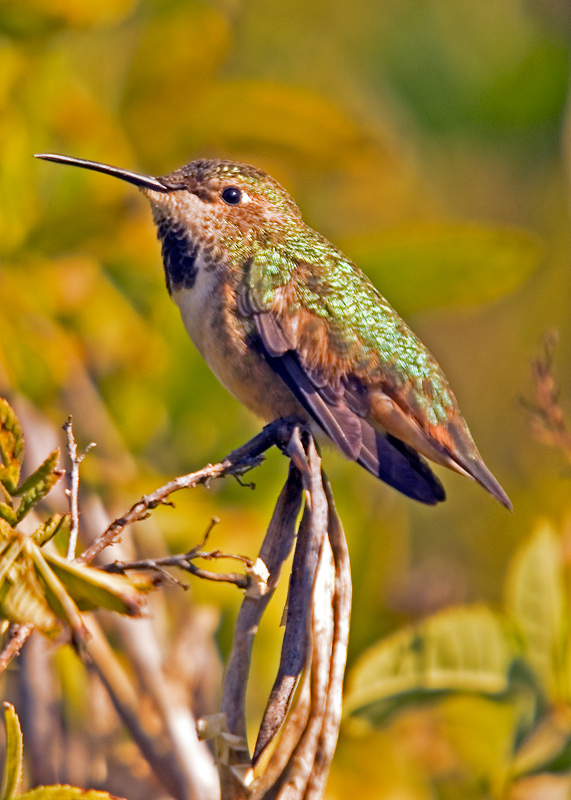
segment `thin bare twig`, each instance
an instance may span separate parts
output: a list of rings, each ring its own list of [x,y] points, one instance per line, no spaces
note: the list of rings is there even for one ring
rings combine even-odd
[[[9,627],[4,646],[0,654],[0,674],[6,669],[12,658],[18,655],[23,645],[34,629],[34,626],[30,624],[24,624],[12,623]]]
[[[85,564],[90,563],[101,551],[118,539],[121,533],[128,525],[146,518],[151,510],[166,502],[169,496],[175,492],[187,488],[193,488],[198,485],[207,485],[213,480],[229,474],[241,475],[260,464],[264,452],[274,445],[286,446],[293,427],[297,424],[295,420],[285,420],[279,419],[266,426],[258,435],[242,446],[233,451],[224,459],[216,464],[207,466],[196,472],[175,478],[152,493],[143,497],[128,510],[124,516],[118,518],[78,557],[77,562]]]
[[[246,589],[250,584],[250,576],[239,573],[222,573],[206,570],[198,567],[192,563],[192,558],[219,558],[230,559],[234,558],[242,560],[240,556],[213,551],[212,553],[194,555],[189,553],[154,559],[145,559],[136,561],[124,562],[117,561],[103,567],[104,571],[123,574],[129,570],[147,570],[156,572],[168,581],[175,582],[185,588],[189,588],[175,579],[166,571],[164,567],[177,567],[184,570],[197,577],[216,582],[224,582],[236,585],[239,589]]]
[[[90,450],[96,446],[95,442],[91,442],[82,453],[78,455],[77,446],[73,432],[72,422],[72,418],[70,415],[62,427],[66,434],[68,456],[71,463],[70,480],[70,487],[65,491],[69,499],[71,521],[70,525],[68,545],[67,559],[71,561],[75,558],[79,528],[79,507],[78,503],[79,483],[79,466]]]
[[[214,516],[209,524],[202,542],[184,554],[125,562],[121,561],[116,561],[101,567],[104,571],[123,574],[129,570],[147,570],[156,572],[168,582],[173,582],[187,590],[187,585],[176,579],[166,571],[165,567],[178,567],[200,578],[217,582],[226,582],[231,583],[242,589],[249,588],[251,581],[251,574],[227,573],[219,573],[202,569],[193,564],[193,559],[214,560],[225,559],[236,560],[244,564],[247,570],[251,571],[255,564],[251,559],[243,555],[223,552],[217,549],[212,551],[206,551],[202,549],[205,545],[213,528],[220,520]]]

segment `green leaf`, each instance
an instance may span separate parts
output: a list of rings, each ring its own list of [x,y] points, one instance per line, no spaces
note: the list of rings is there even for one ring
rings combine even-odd
[[[6,579],[0,587],[0,615],[4,618],[16,623],[27,624],[32,624],[48,636],[55,636],[61,633],[62,627],[61,623],[48,604],[44,590],[38,581],[29,559],[14,563]]]
[[[16,525],[18,521],[18,516],[16,511],[10,506],[5,503],[0,502],[0,518],[4,520],[12,526]]]
[[[93,790],[89,790],[67,785],[53,785],[51,786],[39,786],[19,796],[18,800],[123,800],[125,799],[110,794],[104,791]]]
[[[1,587],[16,559],[20,555],[25,543],[25,538],[21,535],[15,535],[12,540],[6,543],[0,554],[0,587]]]
[[[532,535],[518,550],[512,561],[506,583],[506,609],[512,616],[523,638],[526,658],[537,675],[545,691],[553,698],[559,699],[567,694],[568,679],[566,673],[566,656],[568,604],[565,585],[560,538],[548,522],[542,522]]]
[[[409,228],[346,242],[342,249],[370,276],[383,295],[387,297],[400,314],[408,315],[429,308],[449,306],[471,306],[495,300],[520,286],[538,263],[540,251],[537,239],[527,232],[511,229],[497,229],[465,224],[435,224]]]
[[[55,514],[37,528],[32,537],[34,543],[41,547],[64,529],[70,525],[71,515],[67,513],[65,514]]]
[[[0,800],[10,800],[18,793],[21,783],[23,771],[23,739],[19,721],[14,708],[10,703],[4,701],[4,719],[6,731],[6,747],[4,771],[2,789],[0,796]]]
[[[415,626],[409,626],[377,644],[361,657],[350,674],[345,704],[345,714],[364,714],[373,721],[380,722],[401,705],[424,700],[452,692],[479,693],[494,697],[503,694],[508,689],[510,669],[517,655],[515,646],[503,620],[485,607],[476,606],[451,609],[441,612]]]
[[[63,471],[57,469],[56,466],[59,461],[59,449],[56,449],[40,466],[17,490],[16,494],[22,497],[17,512],[17,521],[20,521],[28,512],[33,507],[47,494],[62,475]]]
[[[88,635],[79,611],[75,603],[46,561],[41,551],[32,541],[28,540],[26,545],[38,578],[43,586],[47,603],[56,616],[71,628],[75,642],[79,643],[85,640]]]
[[[19,479],[24,451],[24,439],[19,422],[13,410],[6,400],[0,397],[0,482],[10,494],[14,491]]]
[[[6,521],[0,516],[0,543],[7,541],[11,538],[14,532],[13,526]]]
[[[142,584],[135,586],[131,580],[125,576],[109,574],[95,568],[68,561],[52,553],[44,553],[45,559],[78,606],[82,610],[93,610],[97,608],[104,608],[132,616],[140,616],[145,599],[142,589]],[[149,581],[148,588],[153,587]]]

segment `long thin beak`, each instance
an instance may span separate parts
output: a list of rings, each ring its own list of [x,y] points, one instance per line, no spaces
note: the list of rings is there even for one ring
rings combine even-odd
[[[128,170],[97,162],[63,155],[47,153],[40,154],[35,154],[34,157],[53,162],[75,166],[107,174],[133,184],[139,187],[145,188],[160,192],[167,192],[172,190],[157,178],[141,174]]]

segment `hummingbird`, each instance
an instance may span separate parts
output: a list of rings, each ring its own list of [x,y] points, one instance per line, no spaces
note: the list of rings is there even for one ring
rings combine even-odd
[[[306,225],[294,200],[278,182],[256,167],[227,160],[197,160],[158,178],[97,162],[44,152],[35,157],[107,174],[136,185],[149,200],[161,247],[167,290],[178,307],[188,334],[216,377],[243,404],[266,421],[293,416],[309,424],[311,431],[329,438],[344,455],[408,497],[432,506],[445,499],[444,487],[425,459],[473,479],[510,510],[512,505],[503,489],[483,462],[443,372],[433,356],[361,270],[322,235]]]

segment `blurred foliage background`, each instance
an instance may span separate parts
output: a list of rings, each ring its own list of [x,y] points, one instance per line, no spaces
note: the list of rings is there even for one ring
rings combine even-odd
[[[49,439],[71,412],[80,444],[98,442],[82,467],[83,493],[96,492],[113,516],[168,477],[217,460],[255,433],[260,425],[219,386],[189,342],[164,288],[159,249],[146,201],[131,187],[98,175],[34,161],[33,152],[61,152],[161,175],[197,157],[222,157],[253,163],[269,172],[294,195],[307,221],[354,258],[435,354],[449,378],[483,456],[514,502],[513,517],[467,480],[444,474],[449,501],[435,510],[415,505],[329,451],[324,458],[349,539],[355,588],[349,667],[366,648],[404,625],[450,605],[475,602],[501,605],[509,557],[546,516],[564,544],[571,537],[570,475],[564,457],[534,439],[521,397],[533,398],[530,364],[547,329],[560,333],[556,361],[564,406],[571,407],[571,293],[569,205],[571,144],[568,105],[570,9],[565,0],[505,0],[496,4],[463,0],[211,0],[0,0],[0,389],[36,433],[29,437],[29,471],[46,456],[33,450],[40,433]],[[328,790],[332,799],[351,793],[384,798],[483,797],[498,795],[498,763],[508,750],[505,707],[465,705],[411,710],[374,730],[344,727]],[[274,453],[255,474],[256,492],[228,480],[177,499],[177,510],[163,509],[137,531],[140,549],[181,551],[198,542],[212,514],[220,516],[214,545],[254,555],[287,469],[283,457]],[[229,589],[194,584],[189,594],[170,592],[164,618],[174,631],[195,603],[214,607],[220,652],[226,653],[239,596]],[[271,683],[279,646],[279,601],[269,614],[256,655],[251,710],[259,714]],[[556,783],[552,797],[567,796],[568,783]],[[487,746],[469,739],[471,729],[481,731]]]

